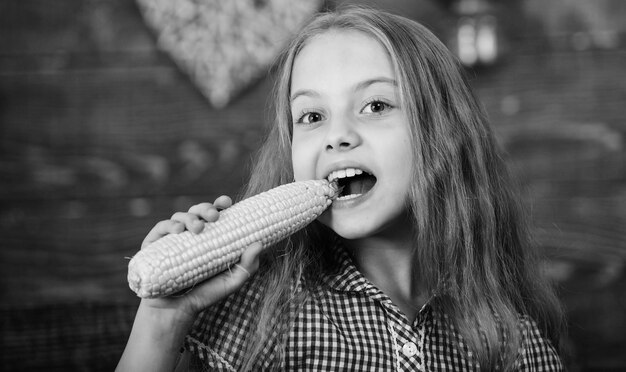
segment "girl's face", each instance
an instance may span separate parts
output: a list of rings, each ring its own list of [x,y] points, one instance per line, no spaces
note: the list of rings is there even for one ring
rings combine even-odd
[[[295,180],[322,179],[340,179],[339,184],[344,187],[342,194],[320,218],[322,222],[346,239],[357,239],[392,231],[389,227],[404,220],[412,175],[412,151],[407,116],[400,104],[397,80],[388,55],[378,42],[362,33],[350,31],[330,31],[310,39],[294,61],[291,84],[291,105],[293,128],[292,157]]]

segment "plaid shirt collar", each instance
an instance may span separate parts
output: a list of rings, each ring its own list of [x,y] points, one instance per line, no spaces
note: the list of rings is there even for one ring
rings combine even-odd
[[[336,270],[325,273],[321,276],[322,281],[331,289],[340,292],[346,292],[359,293],[381,303],[385,308],[401,318],[405,316],[399,308],[392,302],[390,298],[372,283],[358,270],[350,253],[343,243],[337,238],[333,243],[332,252],[333,258],[337,265]],[[413,323],[416,325],[421,322],[431,308],[430,303],[435,296],[432,296],[422,307]]]
[[[340,241],[336,241],[333,245],[332,252],[334,261],[338,264],[337,269],[322,275],[322,280],[332,289],[343,292],[376,292],[375,289],[367,279],[358,271],[350,254],[344,245]],[[367,293],[370,295],[373,293]]]

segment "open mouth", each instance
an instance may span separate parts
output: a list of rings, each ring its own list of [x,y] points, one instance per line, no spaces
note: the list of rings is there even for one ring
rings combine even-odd
[[[337,170],[330,173],[327,178],[331,182],[336,180],[341,191],[336,200],[347,200],[356,198],[370,191],[376,183],[376,177],[369,173],[357,168],[348,168],[341,170]]]

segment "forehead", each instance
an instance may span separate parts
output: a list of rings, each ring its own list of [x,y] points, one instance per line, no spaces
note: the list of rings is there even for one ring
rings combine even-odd
[[[292,89],[304,86],[324,85],[330,81],[334,82],[341,81],[349,83],[353,80],[357,82],[364,79],[368,79],[373,76],[393,79],[395,76],[390,57],[380,42],[368,35],[357,31],[331,30],[310,39],[295,58],[292,73],[291,85]]]

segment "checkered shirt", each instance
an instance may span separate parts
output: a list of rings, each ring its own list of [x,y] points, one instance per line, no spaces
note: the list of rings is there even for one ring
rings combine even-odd
[[[427,304],[420,311],[414,321],[410,322],[400,310],[388,297],[373,285],[358,271],[345,251],[339,249],[337,254],[340,264],[339,273],[323,276],[321,285],[307,290],[309,295],[303,306],[298,309],[284,346],[284,361],[277,362],[275,349],[283,347],[277,337],[271,337],[253,370],[324,371],[473,371],[479,369],[458,333],[450,331],[445,325],[446,316]],[[256,315],[260,300],[257,281],[252,279],[240,291],[202,313],[186,340],[186,347],[192,354],[192,370],[229,371],[240,371],[245,355],[245,336],[250,333],[251,319]],[[535,323],[524,317],[522,324],[523,343],[515,370],[522,371],[563,371],[561,362],[551,343],[541,336]],[[303,283],[297,283],[297,290],[302,291]]]

